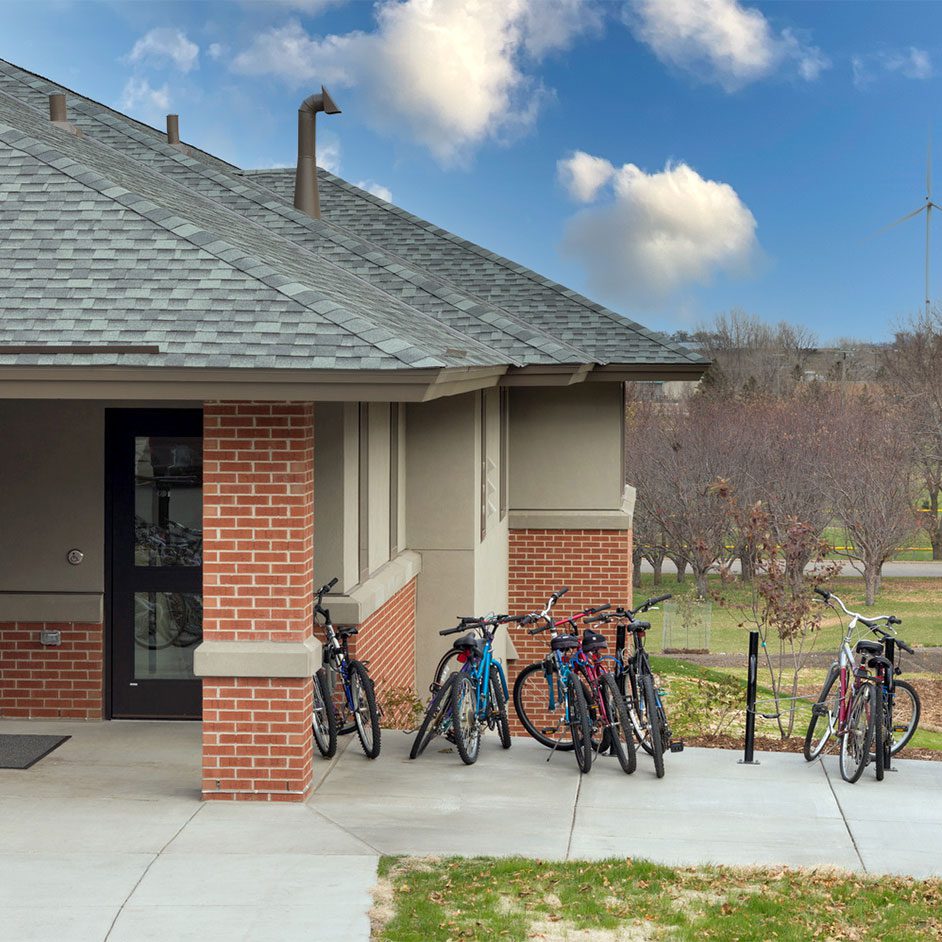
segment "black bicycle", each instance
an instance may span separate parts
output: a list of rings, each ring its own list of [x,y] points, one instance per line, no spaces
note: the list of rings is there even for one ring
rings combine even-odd
[[[373,683],[365,663],[349,656],[349,638],[359,633],[356,626],[334,628],[328,609],[322,605],[323,597],[339,581],[335,578],[315,592],[314,617],[322,619],[325,632],[324,663],[314,676],[314,687],[312,729],[315,742],[322,756],[329,758],[336,754],[337,737],[356,731],[366,758],[374,759],[379,755],[381,746],[380,720]],[[338,677],[342,688],[339,695],[335,696]]]
[[[673,742],[672,733],[663,704],[663,694],[657,685],[644,644],[646,633],[650,628],[650,622],[638,620],[637,616],[650,610],[660,603],[671,598],[669,593],[645,601],[634,610],[619,608],[586,618],[586,622],[616,622],[616,682],[627,704],[629,717],[635,735],[643,750],[652,756],[657,777],[661,778],[665,775],[664,758],[666,752],[678,752],[684,750],[681,742]],[[630,633],[632,640],[632,652],[627,654],[627,637]]]

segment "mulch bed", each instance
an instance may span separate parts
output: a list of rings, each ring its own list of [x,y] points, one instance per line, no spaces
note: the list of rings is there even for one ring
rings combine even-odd
[[[688,746],[731,750],[742,752],[744,748],[743,738],[725,735],[711,735],[709,736],[685,737],[683,742]],[[756,737],[755,748],[757,752],[761,751],[795,753],[803,753],[803,739],[795,738],[784,740],[776,738]],[[918,759],[934,761],[942,761],[942,751],[906,747],[899,756],[905,759]]]

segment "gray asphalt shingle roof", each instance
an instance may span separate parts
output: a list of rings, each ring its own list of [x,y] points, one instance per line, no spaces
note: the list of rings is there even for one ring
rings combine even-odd
[[[79,138],[50,124],[43,112],[54,84],[0,60],[0,363],[296,367],[350,369],[592,363],[698,364],[703,360],[587,300],[321,172],[323,219],[314,221],[291,206],[292,171],[243,172],[207,154],[172,148],[158,132],[87,99],[69,93],[69,118],[84,134]],[[2,352],[3,343],[158,344],[162,353],[27,354]]]

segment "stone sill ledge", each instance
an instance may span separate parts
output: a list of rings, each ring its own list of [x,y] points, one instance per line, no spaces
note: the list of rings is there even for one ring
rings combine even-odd
[[[379,609],[421,572],[422,567],[421,556],[416,552],[407,549],[381,567],[367,579],[355,586],[346,593],[326,596],[324,602],[335,625],[358,625]]]

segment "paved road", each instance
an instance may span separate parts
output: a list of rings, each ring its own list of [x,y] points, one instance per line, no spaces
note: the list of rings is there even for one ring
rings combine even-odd
[[[737,765],[737,753],[696,749],[669,756],[667,777],[658,781],[646,756],[630,778],[610,759],[599,760],[588,777],[580,776],[570,753],[553,756],[530,740],[517,739],[506,753],[488,736],[477,764],[467,768],[445,744],[412,763],[407,758],[411,737],[385,731],[382,757],[369,763],[352,742],[334,763],[319,763],[319,787],[306,805],[199,802],[199,725],[178,723],[90,723],[2,721],[0,732],[69,732],[74,738],[27,771],[0,770],[0,936],[13,942],[165,942],[296,942],[367,942],[368,914],[379,854],[494,854],[566,859],[638,856],[670,864],[832,866],[860,872],[942,876],[942,763],[905,761],[881,784],[868,773],[856,787],[841,782],[833,759],[808,765],[797,755],[765,753],[757,766]]]
[[[942,561],[890,561],[883,566],[883,577],[924,578],[942,578]],[[845,562],[842,567],[841,575],[847,577],[855,577],[862,578],[862,574],[849,563]],[[676,568],[672,562],[665,560],[662,572],[666,575],[673,576],[676,572]],[[649,573],[653,571],[648,561],[642,561],[641,566],[642,572]],[[730,569],[737,574],[740,569],[739,562],[735,560]],[[688,569],[688,579],[692,578]]]

